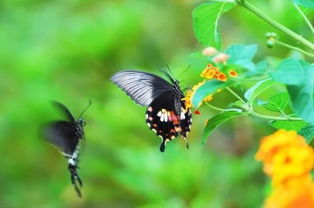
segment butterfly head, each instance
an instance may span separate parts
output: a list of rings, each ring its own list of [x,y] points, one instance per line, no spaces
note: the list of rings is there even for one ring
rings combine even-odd
[[[83,127],[87,124],[86,123],[82,118],[79,118],[76,122],[76,133],[79,138],[83,138],[83,140],[85,140],[84,129]]]
[[[178,80],[174,80],[173,83],[173,89],[175,93],[180,99],[184,97],[184,95],[180,87],[180,82]]]
[[[80,118],[76,121],[77,124],[83,127],[84,126],[86,126],[86,123],[84,119]]]
[[[179,87],[180,83],[178,80],[174,80],[174,85]]]

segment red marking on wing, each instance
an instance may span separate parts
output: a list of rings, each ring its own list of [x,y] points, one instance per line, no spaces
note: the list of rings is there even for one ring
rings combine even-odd
[[[174,125],[179,125],[180,124],[180,120],[179,116],[176,115],[174,111],[170,111],[170,118],[169,116],[170,119],[169,120],[173,122]]]

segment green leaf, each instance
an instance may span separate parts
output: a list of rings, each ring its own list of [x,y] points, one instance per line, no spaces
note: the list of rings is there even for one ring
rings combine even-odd
[[[266,71],[269,65],[268,60],[263,60],[259,62],[256,64],[256,69],[261,72],[262,72]]]
[[[228,64],[232,64],[237,65],[249,70],[250,71],[254,71],[256,70],[256,66],[252,61],[252,60],[255,55],[257,51],[257,46],[256,44],[246,45],[234,44],[227,49],[226,52],[230,57],[228,60]]]
[[[314,124],[314,69],[310,71],[309,71],[311,75],[310,74],[306,81],[305,79],[305,83],[299,86],[289,86],[287,87],[291,100],[294,111],[303,119],[308,122],[312,124]]]
[[[200,74],[201,72],[208,63],[209,62],[208,57],[204,56],[201,52],[197,52],[189,55],[188,59],[187,60],[190,67],[191,65],[191,71],[195,71],[196,73],[198,70]]]
[[[228,59],[228,63],[235,63],[239,61],[247,60],[251,61],[255,55],[257,51],[257,45],[255,44],[248,45],[234,44],[235,45],[231,45],[226,51],[226,55],[227,54],[231,57]]]
[[[208,2],[202,4],[193,10],[192,14],[193,22],[193,27],[195,35],[197,39],[202,45],[207,46],[213,46],[219,49],[221,44],[221,39],[220,34],[218,30],[218,22],[221,15],[228,11],[233,7],[236,5],[234,3],[216,2]]]
[[[314,146],[314,125],[310,125],[310,124],[306,126],[305,127],[298,131],[298,134],[304,137],[307,143],[311,145],[313,148]]]
[[[289,102],[289,94],[286,92],[281,92],[283,93],[279,93],[270,97],[267,103],[265,104],[264,105],[265,108],[271,111],[279,112],[283,112],[288,104]]]
[[[314,8],[314,0],[293,0],[295,3],[301,6],[303,6],[309,8]]]
[[[272,78],[275,80],[284,84],[292,85],[296,85],[301,84],[302,81],[303,83],[304,70],[305,66],[304,65],[300,60],[294,58],[290,58],[284,60],[277,66],[276,71],[272,74]]]
[[[214,93],[219,89],[221,89],[225,87],[230,84],[227,82],[223,82],[216,80],[210,80],[208,81],[207,81],[196,90],[192,98],[192,105],[197,108],[201,104],[203,99],[210,95]]]
[[[208,138],[208,137],[213,130],[220,125],[225,122],[229,120],[238,116],[245,115],[247,114],[243,112],[233,111],[226,111],[220,114],[216,115],[207,121],[207,123],[202,135],[202,143],[205,144]]]
[[[283,121],[272,121],[268,123],[273,127],[277,129],[284,129],[288,131],[298,131],[307,125],[308,124],[304,121],[296,121],[287,120]]]
[[[267,79],[257,82],[256,84],[250,88],[245,92],[244,96],[250,105],[252,105],[257,97],[265,90],[272,86],[275,82],[271,79]]]
[[[311,14],[313,11],[313,9],[309,8],[302,7],[300,8],[306,16]],[[301,16],[300,18],[302,18]]]
[[[259,62],[255,65],[255,70],[249,71],[247,74],[247,76],[254,76],[252,75],[262,74],[266,72],[269,66],[269,64],[267,60],[263,60]]]
[[[280,64],[276,73],[277,75],[274,74],[273,78],[278,81],[283,83],[287,85],[287,89],[290,96],[291,101],[293,109],[297,115],[301,117],[304,120],[314,125],[314,66],[310,64],[300,60],[294,59],[286,59]]]
[[[238,66],[240,66],[250,71],[255,71],[256,69],[256,65],[250,60],[246,59],[242,59],[242,60],[235,61],[235,62],[231,64],[234,64]]]

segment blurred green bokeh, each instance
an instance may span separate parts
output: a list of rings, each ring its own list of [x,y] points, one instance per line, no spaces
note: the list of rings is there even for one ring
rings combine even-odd
[[[26,0],[6,0],[0,2],[0,113],[0,154],[0,208],[30,207],[34,208],[75,207],[132,207],[153,208],[161,207],[182,208],[186,207],[235,208],[245,208],[260,207],[265,197],[266,182],[259,163],[254,160],[259,138],[273,131],[264,121],[247,118],[239,118],[224,125],[214,132],[206,146],[201,145],[200,136],[206,120],[215,113],[205,108],[201,108],[201,115],[194,115],[192,131],[189,138],[191,148],[186,150],[183,139],[177,139],[169,143],[165,153],[159,153],[160,140],[147,127],[144,119],[145,109],[138,106],[108,80],[114,72],[124,69],[138,69],[158,73],[167,63],[181,81],[182,88],[193,86],[199,79],[199,73],[202,68],[188,68],[190,56],[193,52],[200,51],[201,47],[193,36],[191,15],[192,9],[202,1],[192,0],[108,0],[104,1],[88,0],[52,0],[48,1]],[[50,100],[57,100],[69,107],[74,115],[78,116],[87,104],[89,99],[94,103],[84,116],[87,123],[86,130],[87,146],[81,157],[80,174],[84,183],[82,200],[77,197],[71,185],[65,159],[38,136],[38,127],[43,123],[61,116],[51,105]],[[242,8],[236,8],[221,19],[221,28],[225,47],[235,43],[249,44],[259,43],[258,59],[268,56],[286,57],[289,53],[287,50],[279,47],[271,50],[266,48],[264,34],[273,29]],[[285,0],[268,1],[252,1],[285,25],[306,36],[308,33],[293,7]],[[234,99],[222,91],[216,98],[215,102],[222,106]],[[289,38],[279,33],[283,41],[289,41]]]

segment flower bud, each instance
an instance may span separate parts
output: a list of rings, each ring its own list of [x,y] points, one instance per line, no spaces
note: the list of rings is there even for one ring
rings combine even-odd
[[[217,54],[213,59],[213,62],[218,63],[226,63],[227,61],[230,57],[228,54],[222,53]]]
[[[203,56],[212,56],[216,54],[218,52],[216,48],[212,47],[208,47],[204,49],[203,50],[202,52]]]

